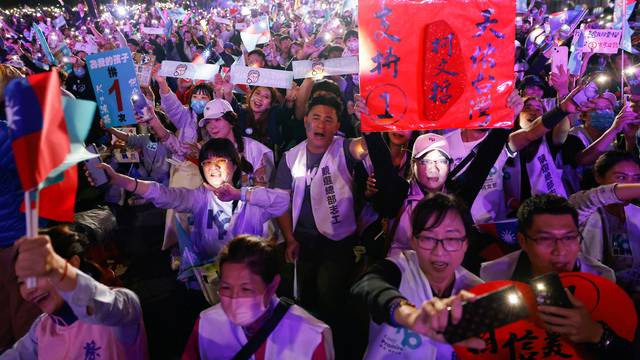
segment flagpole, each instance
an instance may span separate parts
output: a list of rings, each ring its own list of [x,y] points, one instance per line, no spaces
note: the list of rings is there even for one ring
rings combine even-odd
[[[24,193],[25,208],[26,226],[26,234],[28,238],[32,238],[36,236],[38,229],[38,213],[37,194],[37,190],[29,190]],[[36,287],[37,281],[37,277],[29,277],[25,280],[27,289],[32,289]],[[34,207],[32,209],[32,196],[35,201]]]

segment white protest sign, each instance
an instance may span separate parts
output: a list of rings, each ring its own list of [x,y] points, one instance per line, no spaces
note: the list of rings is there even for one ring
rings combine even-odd
[[[584,32],[584,42],[583,53],[599,53],[612,54],[617,53],[622,33],[622,30],[608,29],[586,29]]]
[[[232,24],[231,20],[226,19],[219,17],[213,17],[214,21],[217,23],[223,24],[230,25]]]
[[[236,65],[232,66],[230,73],[231,75],[231,82],[234,84],[244,84],[254,86],[260,86],[289,89],[293,80],[293,72],[289,71],[276,70],[261,68],[250,67]]]
[[[165,34],[165,30],[164,28],[152,27],[141,27],[141,32],[146,34],[157,35],[163,35]]]
[[[241,32],[240,34],[243,43],[247,52],[251,52],[255,49],[259,39],[262,36],[259,34],[253,34],[245,32]]]
[[[83,51],[87,53],[88,54],[94,54],[98,52],[98,48],[97,45],[88,43],[76,43],[74,47],[75,52],[76,51]]]
[[[213,80],[214,76],[219,72],[219,65],[205,64],[197,64],[184,62],[170,61],[163,61],[158,74],[162,76],[180,78],[185,78],[199,80]]]
[[[294,80],[303,78],[329,76],[334,75],[358,74],[359,70],[359,66],[358,57],[352,56],[322,60],[313,60],[293,61],[292,63]]]
[[[57,18],[53,20],[53,25],[57,28],[59,28],[65,25],[66,25],[66,23],[65,19],[62,15]]]
[[[239,23],[235,24],[235,29],[238,30],[243,30],[247,28],[247,24],[245,23]]]

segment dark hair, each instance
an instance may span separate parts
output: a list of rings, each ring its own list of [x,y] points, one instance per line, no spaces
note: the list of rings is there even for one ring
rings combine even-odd
[[[472,236],[474,223],[469,209],[463,201],[452,195],[437,192],[425,196],[415,207],[412,212],[411,220],[412,230],[412,235],[417,236],[423,231],[433,229],[441,225],[449,211],[455,211],[460,217],[463,223],[465,230],[466,237]],[[427,228],[426,226],[432,218],[435,220]]]
[[[266,63],[267,60],[264,51],[258,48],[257,48],[253,50],[249,52],[248,51],[247,58],[252,55],[257,55],[262,58],[265,63]]]
[[[214,98],[213,93],[213,89],[208,84],[204,83],[200,83],[200,84],[194,86],[191,90],[191,95],[192,95],[200,93],[204,93],[209,96],[210,100]]]
[[[626,161],[634,163],[640,167],[640,159],[636,156],[631,153],[625,151],[619,150],[615,150],[606,152],[599,157],[596,161],[593,168],[594,174],[597,177],[605,177],[607,172],[612,169],[615,165]]]
[[[351,38],[358,38],[358,32],[355,30],[351,29],[346,32],[343,38],[343,40],[345,43]]]
[[[332,96],[328,96],[318,95],[320,96],[315,96],[310,99],[307,105],[307,109],[306,114],[309,114],[313,107],[321,105],[329,106],[335,110],[338,121],[340,121],[340,117],[342,110],[342,104],[339,100]]]
[[[333,81],[328,79],[320,79],[322,80],[315,81],[311,89],[310,94],[310,98],[314,97],[314,94],[319,91],[323,91],[328,92],[335,95],[339,99],[342,101],[342,93],[339,86]]]
[[[261,277],[265,284],[271,284],[278,273],[278,262],[276,252],[272,241],[253,235],[242,235],[235,238],[223,247],[218,256],[219,268],[221,273],[225,263],[245,264],[249,268],[252,273]]]
[[[59,255],[66,260],[70,260],[74,256],[78,256],[80,260],[79,269],[89,275],[96,280],[100,281],[103,275],[103,270],[96,264],[85,257],[85,253],[90,244],[86,235],[82,233],[75,231],[72,224],[61,224],[55,226],[38,230],[39,234],[49,236],[54,251]]]
[[[233,111],[226,111],[222,116],[223,119],[229,123],[232,127],[232,131],[235,141],[237,145],[237,150],[240,156],[240,162],[242,165],[241,167],[246,171],[250,169],[250,172],[253,172],[253,167],[244,156],[245,145],[244,142],[242,130],[238,123],[238,115]]]
[[[246,97],[246,104],[248,111],[247,113],[245,129],[250,128],[253,130],[252,137],[257,140],[260,141],[268,136],[269,119],[271,114],[271,110],[277,102],[277,92],[271,87],[261,86],[257,86],[251,89],[250,95]],[[259,88],[267,89],[271,96],[271,107],[257,118],[256,118],[254,113],[251,109],[250,100]]]
[[[325,50],[327,55],[327,57],[330,53],[335,52],[340,52],[342,55],[342,53],[344,50],[345,49],[341,46],[337,45],[332,45]]]
[[[578,214],[575,208],[570,204],[566,198],[553,194],[545,194],[534,196],[524,201],[518,210],[517,216],[518,218],[519,231],[523,234],[530,229],[535,215],[542,215],[546,214],[553,215],[571,215],[575,225],[579,227]]]
[[[210,139],[203,145],[199,153],[199,168],[202,179],[207,182],[202,164],[205,161],[213,157],[222,157],[228,159],[235,165],[236,169],[234,172],[232,180],[234,187],[240,187],[241,176],[242,172],[248,173],[252,173],[253,171],[251,164],[241,158],[234,144],[228,139],[218,138],[220,139]]]

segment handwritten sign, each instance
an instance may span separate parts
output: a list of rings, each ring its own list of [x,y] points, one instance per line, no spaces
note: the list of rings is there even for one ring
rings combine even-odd
[[[134,94],[140,94],[140,89],[134,66],[134,62],[131,53],[128,49],[118,49],[111,51],[88,55],[86,59],[88,65],[89,73],[95,92],[99,110],[106,127],[122,126],[136,124],[131,99]]]
[[[583,53],[599,53],[612,54],[617,53],[622,35],[622,30],[606,29],[587,29],[583,31],[584,37],[584,45],[582,49]]]
[[[479,295],[495,290],[503,286],[513,284],[522,292],[529,308],[531,317],[508,325],[483,334],[481,338],[485,340],[485,348],[478,350],[454,347],[458,356],[463,360],[510,359],[590,359],[590,355],[582,352],[581,348],[576,346],[565,337],[545,330],[539,317],[533,293],[528,284],[512,281],[493,281],[478,286],[470,290],[474,294]],[[614,283],[596,275],[585,273],[572,272],[559,274],[564,287],[570,290],[577,299],[584,304],[593,320],[605,322],[619,336],[632,341],[637,324],[636,312],[632,301],[624,291]]]
[[[506,105],[506,99],[515,86],[513,80],[515,25],[515,2],[495,2],[459,0],[427,2],[392,0],[364,0],[359,2],[360,36],[360,86],[370,114],[362,118],[362,131],[423,130],[457,128],[512,127],[514,114]]]
[[[230,72],[231,78],[231,82],[234,84],[244,84],[254,86],[260,86],[289,89],[293,80],[293,72],[289,71],[276,70],[243,66],[237,65],[233,65]]]
[[[349,57],[343,57],[331,59],[310,61],[312,60],[296,61],[292,61],[293,75],[294,79],[299,79],[303,78],[329,76],[336,75],[353,74],[357,74],[359,70],[358,57],[354,56]]]

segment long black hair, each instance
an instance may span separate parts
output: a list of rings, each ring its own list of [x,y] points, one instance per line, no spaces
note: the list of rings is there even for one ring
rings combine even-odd
[[[249,174],[253,172],[253,168],[251,164],[243,158],[242,159],[236,147],[229,139],[223,138],[218,139],[210,139],[203,145],[199,153],[199,170],[202,177],[203,181],[207,182],[202,164],[205,161],[213,157],[221,157],[227,159],[232,162],[236,168],[233,175],[232,180],[233,186],[239,188],[241,184],[241,176],[242,172]]]

